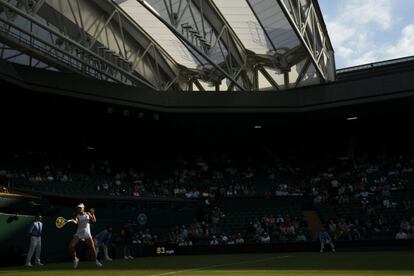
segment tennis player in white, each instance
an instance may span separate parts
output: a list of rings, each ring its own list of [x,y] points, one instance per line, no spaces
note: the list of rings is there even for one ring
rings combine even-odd
[[[94,210],[92,207],[89,212],[85,212],[85,207],[83,202],[76,207],[78,208],[76,216],[72,219],[72,223],[77,224],[77,230],[71,241],[69,245],[69,250],[73,259],[73,265],[76,270],[77,266],[78,268],[79,260],[76,255],[76,246],[80,240],[84,241],[87,245],[91,251],[95,260],[97,267],[102,267],[102,264],[97,260],[97,256],[95,247],[93,239],[91,234],[90,227],[90,222],[96,222],[96,218],[94,214]]]

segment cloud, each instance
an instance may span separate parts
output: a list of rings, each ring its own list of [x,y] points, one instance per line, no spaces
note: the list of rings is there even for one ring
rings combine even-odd
[[[391,1],[387,0],[367,0],[363,1],[357,0],[346,0],[341,2],[343,10],[341,17],[342,20],[351,21],[354,26],[359,26],[363,25],[372,24],[379,26],[384,30],[387,30],[391,28],[393,20],[392,13],[392,8]]]
[[[354,50],[350,48],[346,47],[338,47],[337,51],[336,51],[338,55],[342,56],[344,58],[348,58],[352,56],[353,54],[354,56]]]
[[[341,45],[345,42],[349,40],[351,37],[355,35],[356,30],[343,24],[342,22],[336,21],[332,21],[327,23],[331,35],[331,39],[335,46],[336,45]]]
[[[334,4],[328,0],[322,0],[329,9],[325,11],[326,21],[332,42],[336,52],[338,67],[346,67],[409,55],[414,55],[414,19],[409,15],[409,22],[406,22],[408,16],[404,19],[404,15],[405,11],[404,6],[405,1],[397,0],[392,1],[386,0],[339,0]]]
[[[385,56],[389,58],[393,58],[396,56],[406,56],[413,55],[414,53],[414,24],[410,24],[403,29],[401,33],[401,37],[400,38],[395,45],[392,45],[388,47],[384,50]]]

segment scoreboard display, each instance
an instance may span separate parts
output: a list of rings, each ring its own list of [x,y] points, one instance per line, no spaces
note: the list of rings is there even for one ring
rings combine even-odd
[[[166,247],[162,246],[160,247],[156,247],[156,255],[173,255],[175,254],[175,250],[174,249],[170,249]]]

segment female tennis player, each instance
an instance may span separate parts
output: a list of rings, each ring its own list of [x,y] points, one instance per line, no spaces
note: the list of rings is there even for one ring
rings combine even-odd
[[[77,206],[77,212],[76,216],[72,219],[72,223],[77,224],[77,230],[71,241],[69,245],[69,249],[70,253],[73,258],[73,266],[76,270],[77,266],[78,268],[79,260],[76,255],[76,246],[80,240],[85,241],[87,245],[91,251],[95,260],[97,267],[102,267],[102,264],[98,261],[95,247],[91,233],[90,228],[90,222],[96,222],[96,218],[94,214],[94,210],[92,207],[89,212],[85,212],[85,207],[83,203],[82,203]]]

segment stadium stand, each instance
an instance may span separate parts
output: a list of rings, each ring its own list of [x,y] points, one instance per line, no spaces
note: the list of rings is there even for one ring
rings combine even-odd
[[[393,191],[413,188],[414,168],[414,159],[406,158],[399,156],[397,160],[385,157],[370,161],[364,160],[340,160],[325,167],[312,168],[310,164],[300,167],[287,163],[282,165],[278,162],[269,162],[265,164],[258,160],[250,160],[246,162],[238,162],[233,159],[222,159],[218,156],[211,159],[204,159],[200,156],[193,158],[180,158],[178,162],[172,161],[159,166],[154,163],[143,167],[126,169],[124,168],[116,169],[112,168],[109,161],[97,161],[90,164],[85,164],[77,171],[72,169],[69,160],[64,161],[65,167],[54,164],[45,164],[41,166],[40,156],[30,156],[38,167],[5,167],[0,172],[3,181],[16,188],[61,194],[98,194],[132,196],[201,198],[205,194],[221,197],[278,196],[297,196],[310,195],[315,197],[315,204],[351,203],[359,205],[364,204],[365,193],[382,194],[385,198]],[[21,158],[14,162],[24,162]],[[163,171],[162,175],[156,172]]]
[[[301,167],[280,161],[265,162],[248,158],[244,161],[214,156],[210,159],[199,156],[185,158],[181,157],[178,162],[165,162],[161,167],[151,164],[135,169],[112,168],[109,161],[97,161],[89,163],[71,165],[69,160],[62,159],[58,162],[40,162],[39,154],[15,155],[15,163],[27,164],[27,167],[4,167],[1,171],[2,182],[16,190],[47,195],[77,195],[137,198],[180,198],[203,202],[203,216],[200,222],[177,224],[172,231],[165,224],[156,229],[156,233],[174,244],[185,245],[191,241],[191,245],[208,244],[214,235],[225,245],[240,235],[246,243],[260,243],[268,235],[271,243],[285,242],[310,241],[314,238],[302,211],[301,201],[311,199],[323,224],[327,226],[335,240],[393,239],[400,228],[400,223],[403,218],[411,219],[414,214],[411,199],[414,161],[410,158],[386,156],[372,159],[361,158],[352,160],[342,158],[333,163],[322,160],[319,165],[307,164]],[[259,201],[253,210],[245,205],[221,206],[222,211],[209,206],[210,202],[221,198],[261,198],[269,200],[280,198],[297,198],[296,207],[289,206],[267,205]],[[52,160],[44,152],[41,160]],[[411,226],[404,229],[407,235],[412,233]],[[330,163],[328,168],[323,163]],[[161,175],[154,172],[163,171]]]

